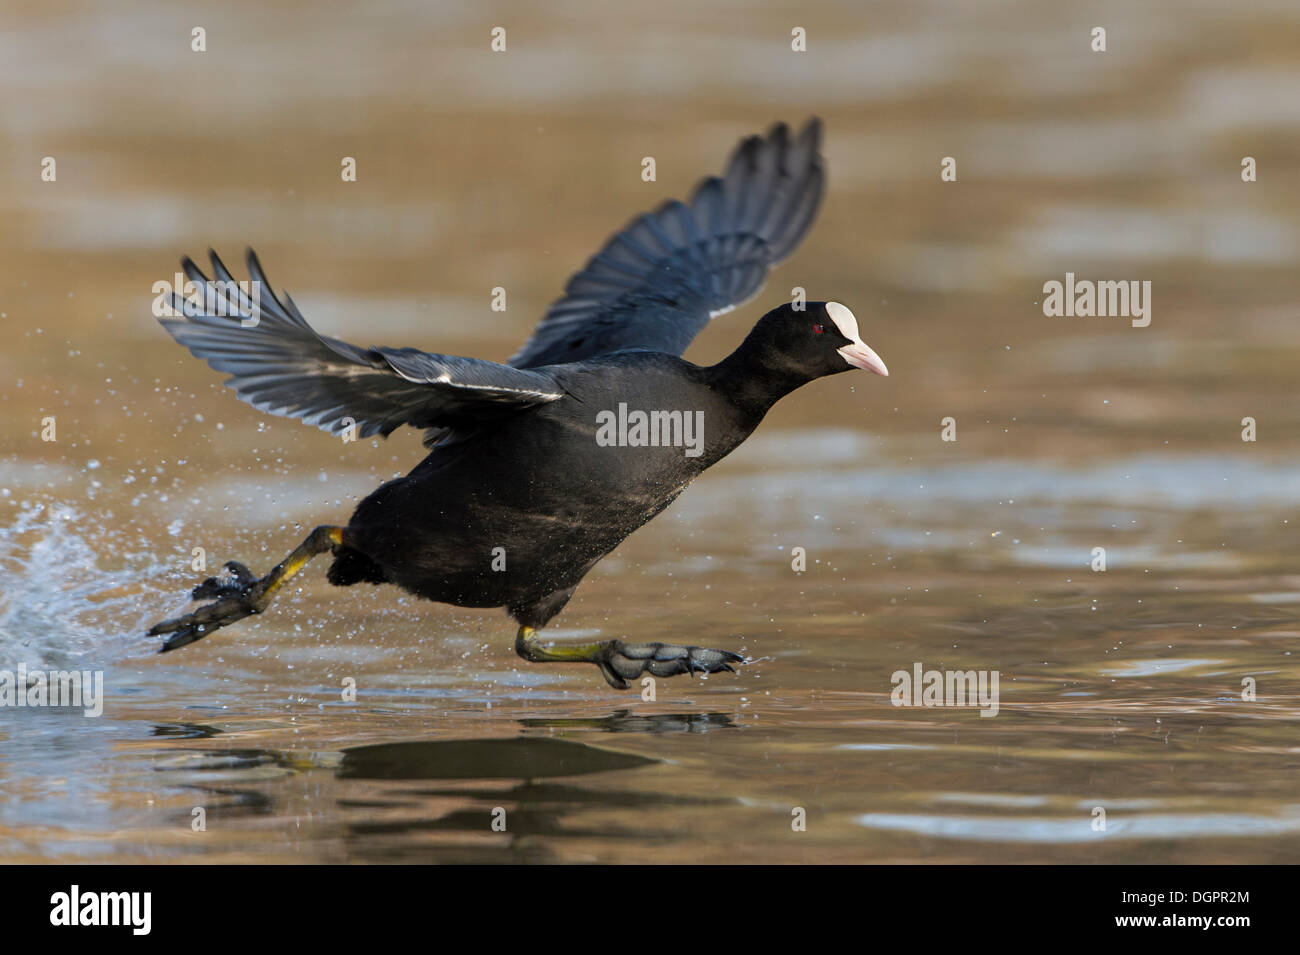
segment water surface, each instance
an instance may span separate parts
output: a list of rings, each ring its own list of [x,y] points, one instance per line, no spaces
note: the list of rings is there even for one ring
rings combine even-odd
[[[1300,858],[1300,670],[1297,666],[1300,368],[1296,9],[1288,4],[1102,4],[1058,10],[1013,0],[1001,4],[753,5],[507,6],[376,4],[357,14],[290,3],[208,11],[208,53],[189,52],[190,13],[161,4],[15,8],[0,36],[3,87],[0,302],[0,664],[103,670],[107,697],[101,718],[66,710],[0,709],[0,858],[5,861],[422,862],[1293,862]],[[421,458],[418,435],[348,444],[243,405],[153,323],[151,285],[211,244],[234,266],[248,243],[323,334],[504,360],[607,232],[718,169],[738,136],[815,112],[826,119],[830,193],[816,230],[756,301],[711,325],[687,357],[715,361],[794,286],[850,304],[892,377],[836,376],[791,395],[752,439],[598,567],[554,626],[556,636],[678,641],[744,651],[752,661],[736,675],[658,681],[655,701],[607,689],[592,667],[523,664],[505,615],[427,604],[386,588],[331,589],[315,565],[267,613],[165,657],[143,631],[185,607],[193,548],[266,571],[316,523],[342,522],[360,496]],[[1043,317],[1041,285],[1066,274],[1153,282],[1153,323]],[[922,667],[999,672],[999,711],[892,706],[891,674]],[[509,53],[493,57],[486,40],[498,21],[509,28]],[[1089,52],[1088,30],[1107,24],[1110,52]],[[809,53],[788,52],[792,26],[809,30]],[[958,182],[939,182],[941,157],[958,157]],[[340,157],[358,158],[358,182],[339,181]],[[1258,159],[1259,181],[1240,181],[1241,157]],[[658,182],[640,181],[644,155],[657,157]],[[509,289],[507,312],[489,310],[495,286]],[[46,155],[58,160],[56,183],[37,176]],[[1257,419],[1258,441],[1241,441],[1243,417]]]

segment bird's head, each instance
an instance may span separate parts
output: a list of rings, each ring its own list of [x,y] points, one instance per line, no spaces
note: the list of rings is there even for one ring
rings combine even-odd
[[[846,306],[836,302],[807,302],[801,309],[787,303],[767,313],[755,328],[755,334],[772,364],[799,371],[809,380],[858,368],[888,377],[889,372],[883,360],[861,339],[856,318]]]

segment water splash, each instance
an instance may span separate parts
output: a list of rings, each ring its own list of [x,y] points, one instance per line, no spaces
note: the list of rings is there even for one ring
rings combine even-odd
[[[117,662],[143,651],[138,622],[161,608],[169,595],[158,587],[169,571],[143,545],[143,539],[131,541],[127,531],[109,529],[89,521],[73,507],[55,502],[31,502],[21,505],[13,522],[0,529],[0,573],[4,582],[0,597],[0,666],[11,667],[24,662],[30,667],[53,668]]]

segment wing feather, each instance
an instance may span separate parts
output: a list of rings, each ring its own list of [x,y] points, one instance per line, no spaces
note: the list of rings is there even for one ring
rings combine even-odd
[[[182,260],[182,268],[197,292],[191,297],[172,296],[173,316],[159,319],[173,338],[215,369],[230,375],[226,382],[241,399],[271,414],[298,418],[335,435],[355,423],[359,436],[387,435],[404,424],[429,430],[426,444],[452,429],[469,429],[563,396],[563,389],[552,375],[471,358],[424,352],[413,348],[361,347],[317,334],[288,296],[277,298],[255,254],[249,249],[247,260],[252,283],[247,289],[238,284],[215,252],[209,252],[216,281],[209,279],[189,257]]]
[[[732,309],[758,294],[771,268],[788,258],[810,227],[820,204],[826,178],[820,150],[821,122],[813,117],[793,140],[785,124],[775,124],[766,137],[748,136],[735,149],[721,177],[708,177],[696,187],[688,204],[674,200],[636,218],[612,238],[566,285],[564,296],[552,305],[528,342],[509,361],[520,369],[575,361],[619,350],[646,349],[680,355],[712,317]]]

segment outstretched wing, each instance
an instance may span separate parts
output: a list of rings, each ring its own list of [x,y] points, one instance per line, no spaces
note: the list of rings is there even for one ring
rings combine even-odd
[[[711,177],[699,183],[688,205],[674,200],[636,219],[614,237],[567,284],[565,296],[552,305],[530,339],[508,363],[521,369],[574,361],[618,350],[645,349],[680,355],[711,318],[752,298],[762,287],[770,269],[791,254],[814,220],[824,189],[824,163],[820,153],[821,121],[812,117],[793,141],[785,124],[775,124],[766,137],[750,136],[737,146],[722,177]]]
[[[242,400],[274,415],[295,417],[336,435],[355,421],[358,436],[387,435],[403,424],[432,430],[425,441],[430,444],[447,429],[469,429],[508,414],[561,397],[565,393],[551,375],[472,358],[427,353],[411,348],[361,347],[319,335],[310,327],[287,294],[278,299],[251,248],[246,258],[252,283],[242,289],[214,252],[209,252],[217,280],[210,280],[187,256],[181,263],[199,294],[189,299],[173,294],[172,307],[178,316],[159,319],[173,338],[215,369],[232,375],[226,382]]]

